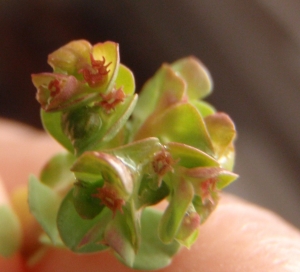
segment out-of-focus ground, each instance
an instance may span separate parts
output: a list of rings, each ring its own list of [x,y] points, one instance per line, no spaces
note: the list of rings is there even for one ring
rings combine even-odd
[[[208,67],[214,80],[214,92],[208,99],[218,110],[227,112],[235,122],[238,130],[236,171],[241,177],[226,190],[244,198],[273,210],[300,228],[300,180],[299,176],[300,162],[300,108],[300,2],[296,0],[272,0],[234,1],[196,0],[184,1],[176,0],[154,1],[150,0],[138,1],[126,0],[122,1],[110,0],[92,1],[80,0],[8,1],[0,0],[0,116],[18,120],[41,129],[39,118],[39,107],[34,98],[35,91],[30,79],[31,73],[51,70],[46,61],[48,54],[71,40],[84,38],[94,43],[107,40],[112,40],[120,43],[121,61],[134,71],[138,91],[145,80],[149,78],[163,62],[171,62],[188,55],[195,55]]]

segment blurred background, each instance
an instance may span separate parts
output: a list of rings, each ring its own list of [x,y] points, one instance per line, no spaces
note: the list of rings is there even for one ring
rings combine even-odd
[[[296,226],[300,227],[300,180],[299,176],[300,148],[299,142],[300,132],[299,106],[300,100],[300,0],[256,0],[248,1],[226,0],[165,0],[161,1],[149,0],[136,1],[132,0],[101,0],[97,1],[81,0],[34,0],[28,1],[16,0],[0,1],[0,116],[16,120],[41,129],[39,117],[39,106],[35,99],[35,90],[31,82],[30,73],[52,71],[46,62],[47,55],[71,40],[84,38],[93,43],[111,40],[120,43],[121,61],[133,71],[136,77],[137,89],[158,69],[163,62],[172,62],[184,56],[193,55],[199,58],[211,72],[214,82],[214,93],[206,100],[216,106],[218,110],[227,112],[235,122],[238,130],[236,172],[240,175],[239,179],[229,187],[228,191],[253,202],[273,210]]]

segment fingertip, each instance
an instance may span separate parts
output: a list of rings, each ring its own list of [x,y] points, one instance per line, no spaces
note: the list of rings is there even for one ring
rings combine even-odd
[[[0,118],[0,164],[0,173],[5,181],[5,185],[9,193],[10,193],[17,188],[26,184],[30,173],[38,175],[41,169],[50,158],[53,155],[59,151],[62,151],[62,147],[46,134],[38,130],[23,124],[3,119]]]
[[[0,256],[0,271],[7,272],[25,272],[26,270],[24,261],[20,254],[16,254],[8,258],[5,258]]]
[[[218,272],[233,271],[300,271],[300,236],[299,231],[272,212],[241,200],[235,197],[224,195],[217,208],[210,217],[200,228],[199,238],[190,250],[183,249],[181,253],[176,256],[171,266],[161,271],[165,272],[194,271]]]
[[[37,262],[30,267],[30,272],[41,272],[39,271],[48,272],[80,272],[84,271],[95,272],[101,271],[106,272],[132,272],[137,271],[141,272],[141,270],[135,270],[125,266],[116,259],[110,251],[105,251],[92,254],[76,254],[66,249],[58,248],[52,248],[50,247],[45,253],[43,257]]]
[[[207,221],[200,228],[200,234],[198,239],[190,250],[184,248],[175,257],[171,265],[158,271],[163,272],[174,272],[187,271],[192,272],[203,271],[210,272],[245,271],[300,271],[300,235],[298,231],[275,214],[271,212],[231,196],[224,195],[218,207]],[[93,254],[83,255],[77,255],[65,249],[58,249],[50,248],[42,259],[31,268],[33,272],[41,271],[46,272],[50,271],[65,272],[87,271],[91,272],[102,271],[108,272],[113,271],[124,272],[137,271],[124,266],[108,251]]]

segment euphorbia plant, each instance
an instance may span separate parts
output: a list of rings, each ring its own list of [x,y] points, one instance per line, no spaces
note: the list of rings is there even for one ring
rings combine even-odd
[[[171,64],[164,64],[144,86],[139,95],[135,94],[135,83],[133,74],[128,68],[120,63],[118,44],[111,42],[99,43],[93,46],[85,40],[72,41],[49,55],[48,62],[53,69],[53,73],[32,74],[32,79],[37,91],[37,99],[41,105],[41,118],[46,131],[65,147],[66,152],[53,157],[42,170],[39,179],[31,175],[29,183],[29,204],[31,211],[44,230],[41,240],[43,243],[66,247],[77,253],[88,253],[111,249],[122,262],[131,267],[139,269],[157,269],[168,265],[181,246],[191,247],[201,230],[198,226],[203,223],[218,203],[219,191],[238,177],[233,173],[235,126],[227,114],[218,112],[210,105],[202,100],[211,93],[212,85],[210,75],[204,66],[194,57],[183,58]],[[157,210],[151,206],[165,201],[166,210]]]

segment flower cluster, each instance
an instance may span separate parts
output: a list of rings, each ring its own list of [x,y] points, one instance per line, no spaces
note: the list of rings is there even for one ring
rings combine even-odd
[[[208,70],[194,57],[183,58],[171,64],[164,64],[143,87],[138,98],[134,91],[135,87],[134,78],[130,70],[119,62],[118,44],[111,42],[100,43],[92,46],[86,41],[80,40],[71,42],[49,55],[48,62],[53,69],[53,73],[33,74],[32,79],[37,91],[37,97],[42,109],[42,121],[45,128],[69,152],[55,156],[41,172],[40,180],[32,176],[29,185],[29,202],[31,210],[42,226],[50,242],[55,245],[63,245],[75,252],[84,253],[99,251],[110,247],[123,262],[129,266],[141,269],[155,269],[168,265],[173,255],[183,246],[190,247],[195,241],[199,232],[199,225],[203,223],[217,205],[220,190],[236,179],[237,175],[232,172],[234,161],[235,126],[227,114],[219,112],[202,99],[211,93],[212,83]],[[167,205],[165,211],[159,211],[149,207],[165,200]],[[145,264],[144,260],[153,256],[157,259]]]

